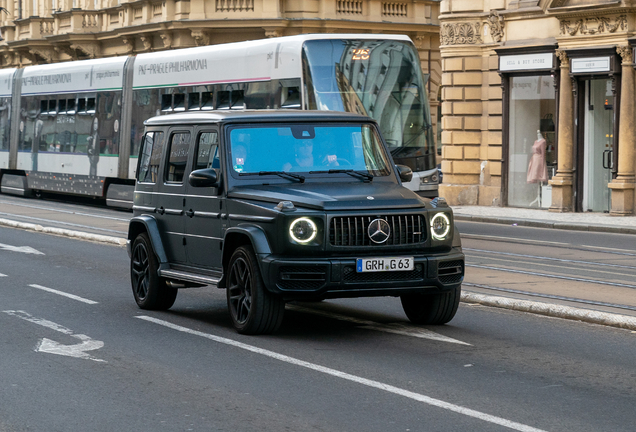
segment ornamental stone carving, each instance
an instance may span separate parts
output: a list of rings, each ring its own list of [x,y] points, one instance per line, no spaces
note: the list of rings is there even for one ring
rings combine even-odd
[[[565,51],[561,50],[556,50],[555,53],[556,56],[559,60],[561,64],[561,68],[565,67],[564,66],[569,68],[569,63],[568,59],[567,54]]]
[[[448,23],[442,25],[440,32],[442,43],[444,45],[480,44],[482,41],[480,34],[480,29],[481,27],[479,23]]]
[[[210,38],[207,32],[206,32],[202,30],[192,30],[191,33],[192,38],[194,39],[197,46],[206,46],[210,44]]]
[[[487,22],[490,28],[490,34],[493,39],[497,42],[501,42],[504,36],[504,19],[496,10],[492,10],[488,18]]]
[[[70,49],[76,52],[80,53],[84,56],[90,59],[94,59],[100,57],[101,53],[101,47],[99,43],[91,43],[84,42],[80,43],[70,44]]]
[[[566,20],[560,20],[560,29],[561,35],[565,35],[574,36],[578,34],[583,35],[591,35],[605,33],[614,33],[619,30],[627,30],[627,20],[626,15],[621,15],[616,17],[592,17],[582,18],[574,21]]]
[[[628,46],[617,46],[616,49],[617,52],[620,56],[622,60],[622,64],[625,65],[631,65],[633,62],[633,54],[632,47]]]

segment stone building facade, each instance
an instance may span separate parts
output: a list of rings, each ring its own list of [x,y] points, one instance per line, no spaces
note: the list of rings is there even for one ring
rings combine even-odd
[[[636,0],[443,0],[441,4],[442,108],[442,166],[445,184],[440,186],[440,195],[455,205],[493,205],[548,209],[557,212],[582,211],[608,212],[614,215],[632,215],[635,211],[634,66],[633,47],[636,43]]]
[[[428,86],[433,122],[435,128],[438,103],[438,92],[441,82],[441,61],[439,51],[439,0],[138,0],[0,0],[0,5],[7,13],[0,12],[0,29],[4,40],[0,44],[0,63],[2,68],[125,55],[206,45],[308,33],[345,33],[406,34],[413,40],[419,52],[423,72],[430,75]]]

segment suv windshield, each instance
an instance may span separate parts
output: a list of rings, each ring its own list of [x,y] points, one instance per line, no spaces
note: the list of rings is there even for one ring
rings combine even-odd
[[[230,160],[234,171],[240,175],[261,174],[273,174],[277,172],[306,173],[341,173],[345,171],[357,171],[374,176],[386,176],[390,174],[388,159],[380,140],[373,127],[367,124],[326,125],[325,124],[309,124],[235,126],[230,131]]]

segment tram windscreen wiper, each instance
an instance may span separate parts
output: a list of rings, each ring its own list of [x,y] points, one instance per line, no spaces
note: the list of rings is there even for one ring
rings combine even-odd
[[[261,176],[266,175],[276,175],[288,179],[292,179],[300,182],[301,183],[305,183],[305,177],[301,175],[296,174],[283,171],[259,171],[261,172],[240,173],[239,176],[257,175]]]
[[[337,173],[344,173],[357,178],[364,180],[365,182],[369,182],[373,180],[374,176],[368,173],[351,169],[331,169],[327,171],[310,171],[309,174],[317,174],[326,173],[330,174]]]

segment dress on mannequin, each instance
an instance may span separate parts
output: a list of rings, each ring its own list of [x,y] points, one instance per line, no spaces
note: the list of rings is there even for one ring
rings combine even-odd
[[[527,174],[527,183],[539,183],[548,181],[548,177],[546,161],[546,141],[538,130],[537,138],[532,147],[532,156],[529,163]]]

